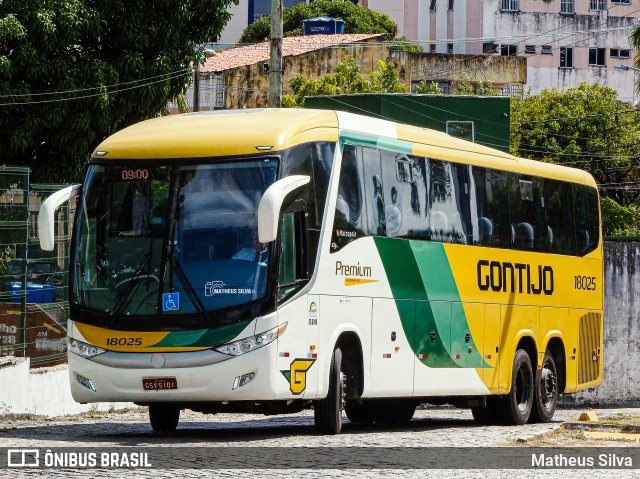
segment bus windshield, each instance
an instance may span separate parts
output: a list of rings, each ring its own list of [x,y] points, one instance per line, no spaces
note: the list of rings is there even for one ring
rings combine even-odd
[[[257,240],[257,208],[263,193],[276,179],[278,160],[273,157],[229,162],[189,165],[164,164],[90,165],[81,202],[78,207],[72,277],[71,300],[76,306],[108,314],[113,322],[123,322],[127,317],[158,316],[199,313],[209,323],[208,312],[218,310],[261,299],[266,295],[267,278],[270,262],[270,245],[262,245]]]

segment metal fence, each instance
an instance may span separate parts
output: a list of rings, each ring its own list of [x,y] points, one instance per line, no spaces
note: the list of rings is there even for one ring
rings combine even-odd
[[[65,205],[56,212],[56,239],[54,252],[40,250],[37,229],[38,210],[43,200],[65,185],[29,184],[29,169],[16,167],[0,167],[0,356],[10,356],[31,357],[31,367],[51,365],[66,361],[66,321],[68,313],[68,269],[70,222],[72,206]]]

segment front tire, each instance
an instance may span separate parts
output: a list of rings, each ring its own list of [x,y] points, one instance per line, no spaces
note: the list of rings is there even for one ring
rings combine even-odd
[[[321,400],[315,401],[314,408],[314,417],[315,427],[318,433],[322,434],[333,435],[340,433],[342,425],[342,409],[344,397],[344,376],[342,370],[342,351],[337,347],[333,353],[329,377],[329,389],[327,397]]]
[[[180,412],[180,408],[169,404],[155,404],[153,405],[149,405],[149,418],[152,429],[156,432],[174,432],[179,422]]]
[[[555,412],[558,398],[558,377],[555,362],[550,352],[546,350],[543,360],[541,369],[537,371],[534,387],[534,403],[530,419],[534,422],[550,422]]]
[[[512,373],[511,388],[510,392],[505,396],[503,408],[501,411],[503,420],[506,424],[521,425],[528,421],[533,406],[534,392],[534,376],[530,358],[525,350],[521,349],[515,353]]]

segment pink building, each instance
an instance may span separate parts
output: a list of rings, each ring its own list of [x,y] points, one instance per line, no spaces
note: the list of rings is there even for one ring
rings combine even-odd
[[[546,88],[564,89],[576,86],[582,82],[596,83],[617,89],[622,100],[633,102],[640,99],[635,90],[637,75],[634,71],[615,68],[623,65],[632,66],[637,51],[631,48],[628,38],[635,24],[640,18],[640,0],[367,0],[362,0],[362,6],[388,15],[399,25],[399,34],[423,43],[426,52],[487,55],[514,55],[527,57],[527,84],[523,87],[537,93]]]

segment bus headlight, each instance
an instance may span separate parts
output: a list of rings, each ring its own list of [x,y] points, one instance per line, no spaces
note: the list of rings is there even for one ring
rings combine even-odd
[[[226,355],[238,356],[262,347],[274,341],[278,336],[284,332],[287,326],[287,322],[281,325],[264,332],[251,337],[244,338],[213,349]]]
[[[75,354],[85,358],[90,358],[101,354],[107,351],[106,350],[78,340],[67,337],[67,347],[69,351]]]

